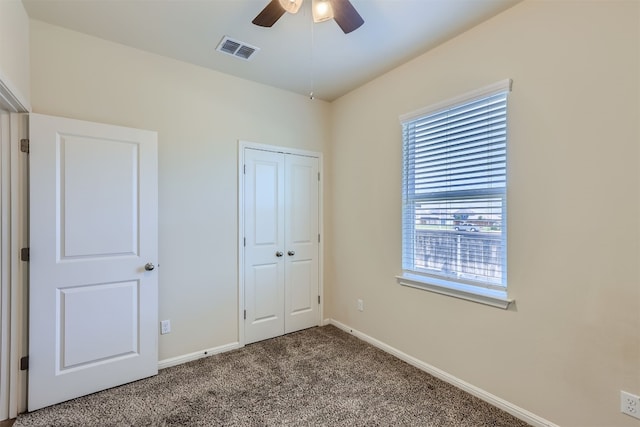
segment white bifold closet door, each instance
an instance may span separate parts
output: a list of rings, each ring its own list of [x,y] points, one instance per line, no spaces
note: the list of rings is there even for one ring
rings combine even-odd
[[[244,197],[244,226],[245,254],[244,258],[245,318],[245,343],[251,343],[314,326],[319,325],[319,159],[315,157],[245,148]]]

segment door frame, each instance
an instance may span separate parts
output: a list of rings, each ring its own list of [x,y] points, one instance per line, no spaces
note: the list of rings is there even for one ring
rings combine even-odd
[[[252,149],[277,153],[314,157],[318,159],[318,168],[320,175],[318,194],[318,220],[320,240],[318,251],[318,279],[319,287],[318,291],[320,298],[318,326],[324,323],[324,307],[323,256],[324,250],[323,215],[323,181],[324,177],[323,164],[323,156],[321,152],[317,152],[292,148],[238,140],[238,173],[237,190],[238,234],[238,240],[237,244],[238,252],[238,341],[241,347],[245,345],[245,331],[244,312],[245,308],[244,269],[245,265],[244,252],[244,230],[245,226],[244,219],[245,208],[244,203],[244,181],[245,149]]]
[[[28,353],[27,333],[28,299],[28,267],[19,257],[20,248],[28,246],[28,226],[27,183],[28,163],[27,156],[20,152],[19,145],[21,139],[28,138],[28,114],[31,109],[30,103],[0,70],[0,111],[3,129],[0,133],[0,157],[1,161],[0,210],[1,225],[0,240],[2,271],[0,282],[0,349],[0,367],[3,377],[0,395],[0,421],[9,418],[16,418],[18,414],[26,410],[27,390],[27,371],[20,370],[20,358]]]
[[[0,421],[15,417],[26,410],[27,398],[27,370],[20,370],[20,358],[28,353],[27,317],[28,313],[28,264],[19,260],[20,249],[28,246],[28,205],[27,201],[28,187],[28,156],[20,151],[20,140],[28,137],[28,114],[30,107],[18,97],[1,74],[0,77],[0,220],[0,257],[1,261],[0,292],[0,369],[3,377],[0,383]]]

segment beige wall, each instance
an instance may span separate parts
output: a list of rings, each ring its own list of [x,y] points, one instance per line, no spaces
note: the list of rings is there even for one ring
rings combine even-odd
[[[563,426],[637,426],[639,421],[620,413],[620,389],[640,395],[640,150],[640,65],[640,3],[635,1],[526,1],[332,103],[333,141],[327,160],[328,171],[337,185],[331,187],[330,257],[326,261],[328,316],[546,419]],[[401,137],[398,116],[506,78],[514,79],[514,88],[509,100],[508,265],[509,294],[517,303],[508,311],[397,285],[394,276],[401,272]],[[364,298],[365,312],[356,311],[356,298]]]
[[[29,19],[21,0],[0,0],[0,81],[24,107],[29,108],[30,89],[29,58]]]
[[[237,236],[237,140],[242,140],[322,152],[327,138],[328,104],[323,102],[254,83],[52,26],[36,21],[31,21],[32,99],[34,112],[154,130],[159,132],[159,209],[160,319],[171,319],[173,332],[159,337],[160,360],[232,343],[238,341]]]

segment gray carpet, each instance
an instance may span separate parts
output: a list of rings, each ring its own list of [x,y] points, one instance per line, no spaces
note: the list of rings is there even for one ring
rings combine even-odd
[[[19,416],[13,427],[33,426],[419,426],[520,427],[528,424],[332,326],[324,326],[249,345],[244,348],[162,370],[157,376]]]

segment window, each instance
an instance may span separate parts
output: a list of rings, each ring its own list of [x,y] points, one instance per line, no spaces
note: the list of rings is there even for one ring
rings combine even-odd
[[[402,261],[403,275],[398,277],[400,283],[506,308],[510,302],[506,293],[506,239],[507,98],[512,81],[508,80],[452,100],[402,117],[403,149]]]

